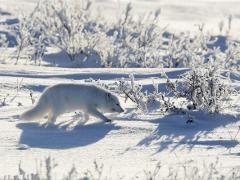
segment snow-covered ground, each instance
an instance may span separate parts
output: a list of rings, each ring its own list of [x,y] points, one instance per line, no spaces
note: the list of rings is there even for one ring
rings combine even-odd
[[[83,83],[90,78],[107,83],[114,82],[123,78],[128,78],[129,74],[134,74],[136,82],[143,85],[143,90],[153,91],[152,82],[159,83],[160,89],[166,81],[160,74],[164,71],[171,80],[176,79],[190,69],[184,68],[168,68],[164,69],[158,68],[117,68],[72,68],[69,60],[65,61],[67,57],[61,53],[55,52],[55,49],[49,48],[42,66],[35,66],[30,63],[24,65],[24,60],[18,65],[12,63],[0,64],[0,104],[6,96],[6,104],[0,107],[0,176],[18,174],[18,167],[19,161],[26,172],[33,172],[41,166],[40,161],[49,156],[55,159],[58,165],[54,172],[54,177],[61,177],[69,171],[74,165],[81,174],[87,170],[94,171],[94,161],[104,165],[103,174],[111,179],[129,179],[134,178],[143,179],[146,175],[146,171],[153,171],[157,163],[161,162],[164,170],[182,167],[186,165],[201,167],[204,163],[209,164],[218,160],[223,174],[227,174],[231,168],[240,168],[240,119],[239,115],[240,109],[240,97],[234,97],[232,109],[226,109],[222,114],[210,114],[196,111],[189,113],[195,117],[194,123],[186,124],[187,115],[165,115],[157,114],[149,115],[139,114],[134,111],[135,106],[129,100],[125,102],[121,99],[122,106],[126,109],[125,113],[108,115],[114,120],[111,124],[103,123],[92,117],[86,125],[79,125],[72,129],[68,127],[74,126],[81,117],[74,113],[67,113],[60,117],[57,122],[58,126],[44,128],[36,122],[26,122],[18,120],[17,116],[33,105],[30,95],[32,91],[33,99],[37,100],[40,95],[46,87],[59,83]],[[196,24],[206,23],[206,30],[213,34],[219,34],[219,22],[224,20],[226,29],[228,16],[233,16],[233,21],[230,34],[234,39],[238,39],[240,34],[240,15],[239,11],[240,1],[234,0],[185,0],[181,1],[175,0],[136,0],[132,1],[134,11],[140,13],[161,8],[161,22],[163,27],[167,26],[167,30],[174,32],[189,31],[193,32],[197,29]],[[21,11],[31,11],[38,0],[0,0],[0,34],[8,31],[2,22],[15,23],[17,17]],[[120,11],[124,9],[128,0],[96,0],[104,16],[110,19],[118,16]],[[233,85],[240,90],[240,71],[234,71],[231,75]],[[161,175],[168,172],[163,170]]]
[[[100,79],[104,82],[109,82],[120,79],[122,77],[128,77],[128,73],[135,73],[136,83],[143,84],[147,89],[151,89],[152,77],[156,82],[163,83],[166,81],[160,77],[160,69],[85,69],[49,67],[0,65],[1,91],[2,96],[9,94],[6,100],[7,106],[1,107],[0,156],[0,175],[15,174],[18,172],[18,162],[21,162],[23,168],[28,172],[34,171],[39,161],[48,156],[53,157],[58,164],[56,171],[56,175],[64,174],[74,164],[80,172],[82,172],[93,169],[93,163],[95,160],[100,164],[104,164],[104,172],[113,179],[117,179],[121,177],[125,179],[129,179],[136,176],[144,177],[144,170],[151,170],[160,161],[165,168],[170,167],[177,167],[183,165],[188,161],[193,161],[197,164],[215,162],[217,157],[225,170],[235,167],[239,167],[240,158],[239,155],[239,127],[240,123],[237,115],[239,111],[239,106],[235,107],[230,114],[220,115],[210,115],[196,112],[192,114],[197,118],[193,124],[186,124],[186,115],[170,115],[164,117],[160,115],[141,115],[135,114],[130,111],[132,107],[131,103],[122,101],[122,105],[126,109],[126,113],[119,115],[110,115],[114,122],[110,124],[98,123],[96,119],[91,119],[87,125],[79,125],[73,130],[68,130],[65,125],[60,128],[54,127],[45,128],[40,126],[36,123],[19,121],[15,117],[31,106],[30,90],[33,94],[33,97],[37,99],[45,87],[51,85],[58,83],[74,82],[79,83],[89,78]],[[60,117],[57,124],[64,124],[75,123],[74,118],[74,113],[69,113]],[[184,69],[165,69],[167,75],[173,79],[187,70]],[[20,88],[17,93],[17,83],[21,84]],[[239,99],[234,102],[238,105]],[[17,106],[20,102],[23,106]],[[239,79],[235,84],[239,84]]]
[[[228,24],[228,18],[231,14],[233,21],[230,35],[236,38],[238,38],[240,34],[239,32],[240,24],[240,15],[239,11],[240,1],[238,0],[181,0],[181,2],[178,0],[134,0],[130,1],[126,0],[95,0],[96,4],[105,18],[109,18],[110,19],[119,17],[120,12],[124,10],[127,3],[131,2],[133,6],[133,10],[139,13],[144,13],[158,9],[156,8],[161,8],[161,23],[162,27],[167,26],[168,30],[172,32],[187,32],[185,31],[193,32],[197,31],[197,26],[203,23],[205,24],[206,28],[211,34],[215,34],[219,33],[219,24],[222,20],[224,23],[224,28],[227,28]],[[35,6],[38,0],[22,0],[21,2],[14,0],[0,0],[0,8],[6,11],[17,15],[21,12],[25,13],[32,10]],[[67,0],[70,2],[75,0]]]

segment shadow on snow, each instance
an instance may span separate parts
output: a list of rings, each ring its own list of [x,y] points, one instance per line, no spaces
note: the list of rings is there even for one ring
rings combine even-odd
[[[100,79],[101,80],[111,80],[116,79],[127,78],[130,76],[126,73],[111,73],[101,72],[97,73],[87,72],[76,73],[64,74],[46,74],[32,73],[34,72],[28,73],[22,72],[10,73],[6,73],[2,72],[4,73],[0,73],[0,76],[7,77],[15,77],[44,79],[49,78],[49,79],[54,78],[58,78],[76,80],[83,80],[92,78],[92,79],[96,80]],[[144,79],[149,78],[162,78],[160,73],[137,73],[139,74],[134,74],[136,80]],[[42,85],[23,85],[23,89],[24,88],[31,91],[36,91],[41,92],[48,86]],[[178,70],[174,70],[173,72],[166,72],[167,76],[170,78],[176,78],[187,71],[189,70],[187,69],[182,69]],[[144,84],[142,90],[143,92],[148,91],[149,93],[154,91],[154,86],[151,84]],[[158,86],[159,90],[163,92],[168,92],[166,88],[165,83],[159,83]]]
[[[106,136],[111,130],[115,130],[120,128],[112,124],[103,124],[103,123],[84,125],[75,127],[75,129],[68,131],[61,129],[57,127],[49,127],[45,128],[40,126],[36,123],[21,123],[16,126],[21,129],[22,133],[20,137],[19,144],[24,144],[34,148],[60,149],[65,149],[77,147],[82,146],[86,146],[97,142]]]
[[[138,147],[143,145],[148,146],[152,144],[159,146],[158,152],[162,151],[166,149],[173,151],[177,148],[181,148],[186,147],[190,150],[196,146],[207,146],[207,148],[212,148],[212,146],[218,146],[228,148],[232,148],[238,145],[240,143],[235,139],[230,137],[229,133],[229,139],[224,139],[221,137],[213,139],[209,139],[209,137],[205,137],[214,132],[215,129],[222,127],[226,127],[226,126],[237,122],[239,117],[237,118],[232,115],[225,114],[217,114],[213,115],[205,114],[202,112],[193,112],[192,115],[197,119],[191,124],[186,124],[186,116],[180,115],[168,115],[160,119],[153,121],[154,123],[158,123],[158,127],[148,136],[139,142]],[[225,133],[228,132],[226,128]]]
[[[91,78],[96,80],[100,79],[101,80],[108,80],[124,78],[128,78],[130,74],[126,73],[111,73],[101,72],[97,73],[87,72],[76,73],[64,74],[44,74],[32,73],[28,73],[20,72],[12,73],[6,72],[8,73],[0,73],[0,76],[7,77],[16,77],[40,79],[47,78],[59,78],[77,80],[82,80]],[[154,78],[161,78],[161,74],[159,73],[141,73],[135,74],[133,73],[135,78],[137,79]],[[188,69],[182,69],[178,70],[174,70],[173,72],[166,72],[167,76],[170,78],[176,78],[180,75],[188,71]],[[160,72],[161,72],[160,68],[159,71]]]

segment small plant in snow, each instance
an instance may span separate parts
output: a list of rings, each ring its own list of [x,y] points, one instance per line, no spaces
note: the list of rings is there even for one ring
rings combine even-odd
[[[2,106],[6,106],[7,105],[7,101],[6,103],[8,96],[9,98],[9,94],[7,94],[0,99],[1,100],[0,104],[0,108]]]
[[[174,104],[174,100],[172,100],[168,97],[167,97],[165,93],[159,91],[158,87],[159,85],[153,81],[152,86],[153,84],[154,90],[154,91],[150,93],[148,92],[142,92],[142,86],[135,83],[134,76],[130,74],[129,78],[131,83],[128,83],[128,81],[120,81],[119,87],[118,87],[121,93],[125,94],[126,100],[129,98],[131,100],[135,103],[136,103],[138,108],[142,110],[143,112],[147,113],[160,112],[164,114],[165,113],[181,113],[185,112],[181,108],[177,108]]]
[[[30,98],[33,105],[35,102],[35,98],[33,96],[33,92],[31,90],[29,96],[30,94]]]
[[[15,64],[18,64],[19,59],[24,57],[28,59],[33,60],[36,65],[41,65],[41,62],[43,57],[46,50],[46,44],[47,38],[43,32],[42,26],[41,25],[38,20],[38,16],[37,12],[39,11],[39,3],[29,15],[22,14],[19,18],[19,23],[11,27],[14,35],[17,42],[15,54],[16,54],[16,59]]]
[[[94,163],[94,171],[92,171],[88,170],[88,171],[84,173],[84,177],[80,179],[85,180],[97,180],[106,179],[106,176],[104,179],[103,174],[103,167],[105,167],[101,164],[100,166],[95,160]]]
[[[118,23],[116,24],[112,34],[115,39],[114,44],[115,42],[115,56],[118,60],[117,67],[157,67],[162,64],[161,57],[162,57],[161,53],[162,43],[162,34],[164,29],[161,29],[158,24],[159,22],[159,17],[162,10],[158,9],[154,12],[148,13],[142,17],[134,18],[132,14],[132,6],[129,2],[126,7],[123,17],[119,19]]]
[[[227,169],[222,167],[218,159],[215,162],[203,163],[203,165],[197,164],[192,160],[180,163],[174,166],[166,166],[162,164],[164,163],[159,162],[151,169],[147,169],[143,171],[143,177],[135,176],[130,179],[156,180],[160,179],[171,180],[183,179],[210,180],[234,180],[240,178],[240,174],[239,167]],[[38,167],[34,172],[28,173],[22,168],[20,162],[18,169],[19,170],[18,174],[14,176],[12,175],[5,176],[0,178],[6,180],[51,180],[55,179],[64,180],[99,180],[112,179],[112,177],[108,175],[108,176],[103,175],[109,173],[104,171],[103,165],[99,165],[98,163],[94,162],[94,170],[88,170],[83,174],[78,173],[77,169],[74,165],[70,171],[64,171],[67,175],[60,177],[59,174],[55,174],[54,172],[57,165],[52,158],[49,157],[44,160],[43,166]],[[167,174],[166,172],[166,168],[168,168]]]
[[[145,96],[143,92],[141,91],[142,87],[141,85],[136,84],[133,73],[132,75],[131,73],[128,80],[123,79],[118,82],[117,90],[120,94],[124,94],[125,98],[125,102],[126,101],[129,99],[134,103],[136,104],[138,109],[142,110],[143,112],[147,112],[146,102],[145,100]]]
[[[63,179],[66,180],[73,180],[77,179],[77,175],[78,173],[75,166],[73,164],[73,166],[69,172],[68,173],[67,177]]]
[[[41,162],[39,167],[37,167],[36,171],[31,173],[30,174],[25,171],[22,167],[21,162],[19,163],[18,168],[18,175],[12,176],[4,176],[3,180],[51,180],[56,179],[52,176],[54,175],[54,170],[58,165],[59,164],[55,163],[54,159],[50,157],[46,157],[42,167],[42,162]],[[69,173],[70,174],[72,171],[69,172]]]
[[[32,41],[33,50],[32,57],[31,57],[35,64],[35,65],[39,65],[40,66],[46,51],[46,38],[43,33],[39,30],[38,32],[40,32],[37,36],[38,37],[33,38]]]
[[[5,35],[1,34],[0,35],[0,61],[4,63],[6,61],[7,55],[6,51],[9,43]]]
[[[219,70],[216,66],[214,66],[209,63],[209,64],[203,67],[195,68],[186,73],[182,77],[182,81],[180,81],[177,90],[172,87],[172,91],[173,91],[177,97],[183,97],[187,99],[190,103],[188,106],[189,109],[198,109],[206,111],[212,113],[220,113],[225,104],[229,99],[230,94],[233,92],[229,85],[226,85],[221,78]]]
[[[70,4],[66,1],[43,1],[39,6],[38,10],[36,14],[37,16],[36,21],[42,26],[41,28],[46,37],[48,37],[48,44],[57,47],[64,52],[65,52],[71,61],[71,62],[75,62],[80,56],[85,56],[80,60],[84,61],[90,56],[94,47],[98,41],[95,35],[98,25],[97,21],[92,20],[93,17],[90,12],[93,12],[89,9],[91,9],[92,3],[89,1],[83,1],[80,3],[74,3]]]
[[[233,69],[240,70],[240,43],[238,42],[236,42],[228,41],[228,48],[225,53],[222,61],[223,65],[224,68],[229,69]]]
[[[32,48],[31,41],[31,37],[33,36],[32,32],[33,34],[32,28],[33,30],[33,22],[30,16],[26,16],[22,15],[20,18],[19,24],[13,28],[13,33],[15,37],[17,42],[16,51],[16,59],[15,64],[18,64],[19,59],[24,55],[24,56],[29,56],[27,55],[31,54]],[[30,57],[26,57],[28,58]]]
[[[213,53],[211,48],[210,50],[207,45],[214,42],[210,41],[211,36],[209,34],[205,34],[203,30],[204,30],[204,24],[198,26],[198,30],[196,34],[192,36],[188,33],[181,33],[181,34],[177,36],[178,35],[171,34],[169,40],[167,40],[168,44],[168,47],[167,47],[163,57],[164,67],[192,67],[199,66],[205,63],[206,63],[207,59],[208,56]]]
[[[20,91],[22,86],[23,78],[19,81],[19,79],[17,79],[16,88],[16,94],[11,98],[10,102],[12,102],[18,97],[19,93],[19,91]],[[18,105],[19,106],[21,106],[23,104],[19,102]]]
[[[158,176],[162,166],[160,162],[158,162],[153,170],[149,171],[143,171],[145,172],[146,180],[157,180],[159,177]]]

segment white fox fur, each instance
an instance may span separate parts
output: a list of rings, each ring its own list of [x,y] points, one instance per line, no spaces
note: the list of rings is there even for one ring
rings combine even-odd
[[[70,112],[76,110],[82,110],[85,114],[85,119],[88,120],[89,114],[108,122],[111,120],[104,116],[101,112],[118,112],[120,113],[124,111],[120,105],[118,98],[115,95],[108,91],[94,85],[80,84],[57,84],[46,89],[40,97],[38,101],[35,106],[21,115],[20,118],[24,120],[34,120],[43,118],[46,115],[48,115],[48,120],[47,124],[55,122],[58,116],[66,112]]]

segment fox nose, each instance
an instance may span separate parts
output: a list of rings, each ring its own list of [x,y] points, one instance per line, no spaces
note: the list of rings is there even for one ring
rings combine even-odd
[[[124,112],[124,110],[125,109],[121,108],[121,112]]]

